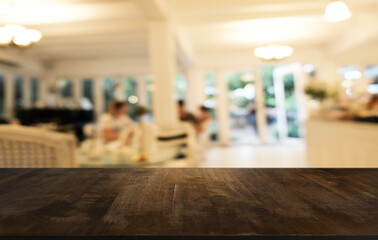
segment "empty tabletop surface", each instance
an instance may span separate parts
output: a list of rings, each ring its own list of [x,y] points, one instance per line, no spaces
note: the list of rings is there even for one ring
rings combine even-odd
[[[346,239],[377,239],[378,231],[378,169],[373,169],[0,169],[0,238],[28,239],[32,236],[47,237],[52,236],[76,239],[103,239],[169,239],[202,239],[213,238],[226,239],[230,238],[247,239],[311,238],[311,236]]]

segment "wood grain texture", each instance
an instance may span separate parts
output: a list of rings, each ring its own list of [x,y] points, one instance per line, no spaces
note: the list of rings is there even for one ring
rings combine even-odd
[[[125,239],[145,239],[150,236],[193,236],[187,239],[202,239],[201,237],[221,236],[242,239],[272,236],[277,237],[336,236],[349,237],[358,236],[377,240],[378,230],[378,169],[372,169],[0,169],[0,237],[7,238],[11,236],[42,236],[87,237],[116,237],[129,236]]]

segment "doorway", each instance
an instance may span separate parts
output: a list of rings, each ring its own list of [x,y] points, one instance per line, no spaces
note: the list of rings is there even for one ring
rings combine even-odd
[[[305,103],[305,98],[303,88],[304,77],[303,76],[301,66],[298,62],[292,64],[276,67],[273,72],[274,84],[274,90],[276,101],[277,130],[279,139],[284,140],[290,138],[301,138],[303,135],[303,129],[302,125],[306,116]]]
[[[233,72],[227,74],[226,77],[228,85],[228,96],[230,116],[230,140],[231,144],[259,144],[260,142],[258,131],[257,122],[256,88],[254,81],[254,74],[251,72]]]

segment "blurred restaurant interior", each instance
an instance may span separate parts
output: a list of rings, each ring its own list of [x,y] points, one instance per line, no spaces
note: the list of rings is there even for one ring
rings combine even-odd
[[[209,167],[214,168],[303,167],[378,167],[378,26],[378,0],[372,0],[219,0],[0,0],[0,167]]]

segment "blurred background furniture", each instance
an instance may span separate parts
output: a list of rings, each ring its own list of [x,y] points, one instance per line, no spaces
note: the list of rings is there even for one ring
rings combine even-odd
[[[76,140],[73,135],[53,132],[37,128],[11,125],[2,125],[0,128],[0,168],[17,168],[21,167],[42,168],[51,168],[58,167],[63,168],[76,166],[75,153],[76,155]]]
[[[350,121],[336,121],[316,120],[312,119],[312,120],[307,121],[306,143],[307,141],[307,158],[310,167],[378,167],[377,149],[378,137],[378,125],[371,123],[362,123]]]
[[[18,109],[16,112],[16,116],[22,125],[29,126],[45,126],[49,129],[61,132],[71,132],[75,134],[79,141],[81,141],[84,139],[83,126],[94,121],[94,113],[92,110],[72,109],[46,108],[44,109],[30,108],[32,109]],[[51,127],[52,124],[55,127]]]
[[[158,149],[177,149],[178,154],[177,155],[172,163],[176,162],[176,165],[184,167],[191,166],[193,167],[197,165],[197,143],[196,134],[192,124],[185,122],[180,122],[175,125],[171,126],[166,125],[164,126],[158,125],[154,125],[154,130],[146,131],[151,133],[150,140],[151,138],[151,146],[147,145],[150,149],[148,150],[152,153]]]
[[[78,163],[80,167],[171,167],[193,167],[197,166],[196,136],[192,125],[188,123],[179,123],[173,126],[162,126],[152,123],[139,123],[136,127],[132,145],[126,145],[122,135],[119,140],[107,143],[103,142],[99,137],[90,138],[81,143],[80,149],[78,153]],[[95,129],[95,126],[89,126],[84,128],[86,132],[92,133],[91,129]]]

